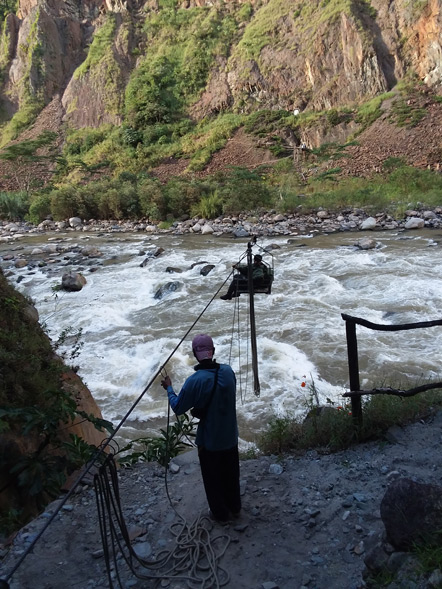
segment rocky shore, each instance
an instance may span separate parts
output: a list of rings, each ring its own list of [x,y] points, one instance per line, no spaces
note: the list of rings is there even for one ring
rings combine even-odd
[[[384,496],[401,480],[421,485],[426,495],[429,482],[438,489],[442,482],[442,472],[436,449],[441,443],[442,412],[414,424],[390,429],[384,439],[362,444],[334,454],[325,454],[312,450],[301,456],[264,456],[241,461],[242,513],[238,519],[227,524],[208,523],[207,542],[216,544],[215,537],[224,536],[228,545],[218,564],[230,576],[224,587],[229,589],[354,589],[387,587],[391,589],[434,589],[442,587],[442,572],[437,568],[422,570],[414,553],[393,547],[386,536],[382,510]],[[7,576],[52,516],[56,516],[10,580],[10,589],[59,589],[63,587],[87,589],[104,589],[109,586],[99,529],[97,508],[91,478],[89,474],[61,508],[59,500],[48,506],[43,514],[22,529],[16,537],[0,543],[0,578]],[[134,551],[141,557],[151,560],[163,551],[175,550],[175,537],[171,530],[184,519],[189,525],[198,518],[208,516],[196,451],[192,450],[174,459],[167,475],[169,500],[164,480],[165,472],[158,464],[145,463],[118,471],[122,507]],[[157,581],[137,579],[118,553],[112,565],[112,586],[127,589],[145,589],[156,587],[184,589],[190,585],[181,578],[161,578]],[[413,523],[419,528],[424,522],[421,514]],[[198,583],[190,586],[209,588],[217,585]],[[147,574],[148,570],[138,565],[138,573]],[[432,511],[432,519],[440,518],[440,512]],[[198,541],[194,548],[197,552],[202,546]],[[118,585],[117,570],[122,584]],[[381,577],[389,582],[380,584]]]
[[[78,217],[73,217],[68,220],[55,222],[49,218],[36,226],[26,222],[12,222],[0,221],[0,241],[16,240],[25,235],[52,232],[143,232],[149,234],[161,234],[168,233],[177,235],[190,234],[212,234],[216,236],[226,235],[234,237],[292,235],[312,233],[333,233],[343,231],[369,231],[403,229],[442,228],[442,207],[437,207],[433,210],[407,210],[402,219],[396,219],[384,212],[371,216],[361,209],[345,209],[339,212],[332,212],[321,210],[307,215],[299,213],[281,214],[273,210],[260,214],[246,213],[235,216],[225,216],[212,220],[197,217],[175,222],[168,228],[164,228],[162,224],[154,224],[146,220],[136,221],[126,220],[122,221],[112,220],[83,220]]]

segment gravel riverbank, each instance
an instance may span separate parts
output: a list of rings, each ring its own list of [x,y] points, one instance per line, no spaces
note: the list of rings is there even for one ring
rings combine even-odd
[[[381,551],[395,569],[390,589],[419,589],[440,587],[438,572],[422,575],[412,572],[415,558],[408,554],[396,552],[385,541],[385,532],[379,511],[382,498],[391,482],[403,476],[421,482],[442,485],[442,468],[435,452],[442,440],[442,412],[425,421],[391,429],[383,440],[365,443],[335,454],[323,455],[313,450],[301,457],[287,456],[282,459],[266,456],[241,462],[241,482],[243,497],[243,510],[239,519],[226,525],[214,524],[209,537],[226,536],[229,544],[218,564],[230,575],[225,587],[233,589],[360,589],[367,586],[365,561],[372,562],[374,553]],[[46,589],[77,588],[103,589],[109,587],[100,537],[94,491],[89,480],[84,480],[60,511],[10,581],[10,589]],[[167,496],[164,480],[164,469],[155,464],[143,464],[119,471],[121,501],[133,546],[137,553],[151,559],[164,549],[172,551],[176,543],[170,527],[184,519],[189,523],[208,513],[195,450],[173,459],[173,472],[168,472],[168,484],[172,505]],[[21,530],[12,542],[1,546],[1,576],[8,573],[60,504],[56,501],[38,518]],[[183,589],[188,586],[182,579],[138,580],[117,556],[123,588],[168,587],[172,589]],[[118,587],[113,564],[113,586]],[[220,580],[225,578],[219,569]]]
[[[442,227],[442,207],[437,207],[433,210],[407,210],[402,219],[394,219],[390,214],[380,213],[370,217],[361,209],[345,209],[338,213],[321,210],[307,215],[299,213],[280,214],[273,210],[261,214],[247,213],[236,216],[226,216],[211,220],[196,218],[174,222],[170,228],[164,229],[161,224],[154,224],[147,221],[85,220],[75,217],[65,221],[57,222],[47,219],[37,226],[24,222],[12,222],[0,221],[0,241],[16,240],[24,235],[37,233],[74,231],[95,232],[144,232],[149,234],[168,233],[179,235],[190,233],[202,234],[227,235],[234,237],[285,235],[297,235],[311,233],[332,233],[342,231],[374,231],[379,230],[433,228],[437,229]]]

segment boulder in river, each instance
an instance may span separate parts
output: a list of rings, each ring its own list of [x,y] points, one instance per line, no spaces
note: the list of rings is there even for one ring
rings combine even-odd
[[[209,265],[206,265],[200,269],[200,274],[203,276],[207,276],[210,272],[215,266],[216,265],[211,264],[207,264]]]
[[[67,291],[72,292],[80,291],[87,282],[85,277],[80,273],[69,272],[62,275],[62,289]]]
[[[165,250],[161,247],[157,247],[155,250],[149,251],[146,255],[146,257],[140,265],[140,267],[145,267],[150,259],[155,258],[161,255]]]
[[[370,238],[366,237],[359,240],[355,243],[355,246],[363,250],[367,250],[376,248],[376,241]]]
[[[182,287],[182,283],[176,281],[174,282],[170,282],[165,284],[159,288],[156,292],[154,296],[154,299],[160,300],[166,295],[171,292],[179,291]]]

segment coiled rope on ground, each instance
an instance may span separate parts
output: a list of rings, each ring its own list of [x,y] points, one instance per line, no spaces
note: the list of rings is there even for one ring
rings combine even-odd
[[[131,547],[121,508],[117,481],[110,470],[110,479],[103,469],[111,463],[109,449],[116,435],[179,348],[196,325],[232,275],[232,270],[158,370],[148,383],[112,433],[96,451],[52,514],[9,572],[0,581],[0,589],[9,589],[9,582],[45,532],[60,512],[85,477],[97,463],[101,465],[98,474],[94,475],[94,486],[98,494],[103,493],[103,499],[97,499],[102,537],[107,545],[109,532],[113,543],[112,548],[112,561],[116,564],[115,546],[123,549],[123,542],[130,547],[131,558],[141,563]],[[188,554],[191,570],[198,573],[208,567],[210,574],[205,578],[200,575],[181,575],[181,565],[175,564],[172,570],[176,573],[180,572],[180,578],[186,579],[190,587],[197,586],[202,589],[209,587],[220,587],[228,582],[228,574],[220,568],[220,576],[226,575],[224,579],[220,580],[216,562],[224,554],[228,544],[219,552],[214,560],[216,552],[213,547],[213,542],[218,541],[218,537],[208,543],[207,539],[209,530],[206,517],[199,517],[189,526],[182,517],[178,514],[182,521],[181,530],[177,539],[177,553],[175,551],[165,558],[165,563],[182,553],[184,546],[190,547],[189,538],[198,539],[198,529],[201,540],[194,542],[194,546]],[[104,548],[108,577],[111,589],[113,588],[110,570],[110,551],[108,546],[107,550]],[[116,481],[115,491],[111,492],[106,480]],[[165,576],[156,579],[177,577],[169,571]],[[170,417],[169,408],[167,426],[169,429]],[[174,508],[167,490],[170,505]],[[121,584],[116,567],[118,581],[121,588]],[[116,520],[112,520],[112,515],[116,515]],[[204,562],[205,558],[207,565],[197,563]],[[111,517],[106,521],[106,514]],[[178,562],[183,562],[182,557]],[[116,531],[120,531],[121,537]]]

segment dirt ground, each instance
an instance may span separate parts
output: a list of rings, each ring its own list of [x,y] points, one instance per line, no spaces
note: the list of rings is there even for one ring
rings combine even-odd
[[[383,440],[366,443],[336,454],[322,455],[313,450],[301,457],[286,457],[282,460],[269,456],[241,461],[241,484],[243,496],[243,509],[239,518],[225,525],[211,522],[207,517],[207,508],[195,449],[174,459],[174,472],[167,472],[167,489],[164,469],[154,464],[142,464],[129,469],[120,469],[118,475],[122,508],[134,549],[139,555],[151,560],[165,550],[183,561],[181,576],[188,576],[198,553],[225,552],[214,564],[215,573],[205,585],[200,578],[209,575],[209,570],[196,571],[201,580],[189,585],[183,578],[161,578],[162,572],[138,566],[140,575],[158,575],[160,579],[138,579],[128,568],[119,554],[116,558],[122,588],[167,587],[177,589],[225,586],[230,589],[355,589],[363,587],[364,558],[383,537],[384,529],[379,510],[381,500],[389,483],[398,477],[408,477],[420,482],[442,485],[442,466],[436,451],[442,440],[442,412],[434,417],[402,428],[392,428]],[[115,564],[112,564],[112,586],[108,581],[99,528],[95,495],[89,474],[57,513],[60,501],[53,502],[43,514],[19,532],[12,544],[0,546],[1,565],[0,578],[8,576],[20,557],[55,513],[52,521],[10,579],[10,589],[104,589],[111,586],[119,587]],[[185,536],[178,549],[175,534],[185,519]]]

